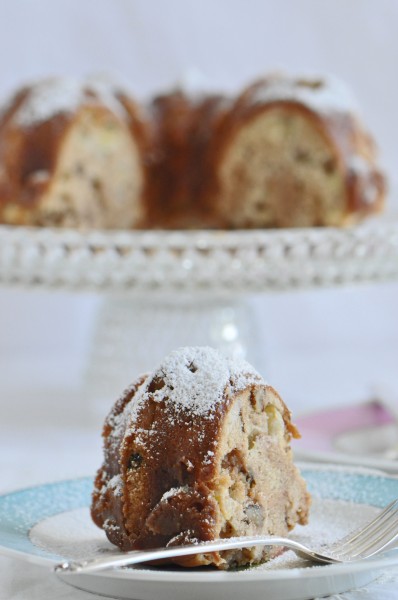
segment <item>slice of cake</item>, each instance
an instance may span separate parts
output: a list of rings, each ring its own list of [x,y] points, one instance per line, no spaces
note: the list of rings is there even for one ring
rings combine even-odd
[[[104,529],[110,541],[124,550],[186,544],[236,536],[264,534],[284,535],[298,523],[307,523],[310,500],[305,484],[292,460],[290,439],[299,436],[290,419],[290,412],[279,396],[248,363],[223,357],[218,351],[207,347],[187,347],[171,353],[153,373],[140,379],[130,387],[116,403],[105,422],[104,431],[104,462],[97,474],[92,504],[92,517],[96,524]],[[176,559],[177,563],[185,566],[214,565],[220,569],[259,563],[276,555],[280,550],[261,547],[217,552]]]
[[[148,142],[147,126],[137,105],[117,86],[101,80],[76,81],[63,78],[55,78],[38,82],[19,91],[10,101],[0,116],[0,222],[15,225],[25,225],[106,229],[140,227],[145,217],[145,207],[143,203],[143,193],[146,183],[145,153]]]
[[[208,183],[201,202],[214,210],[216,227],[241,228],[339,226],[356,223],[366,216],[380,211],[384,204],[385,184],[383,176],[377,167],[375,145],[369,134],[365,131],[358,118],[356,104],[343,84],[333,79],[297,79],[276,74],[256,82],[243,91],[232,106],[227,116],[213,133],[208,149],[208,168],[204,178]]]

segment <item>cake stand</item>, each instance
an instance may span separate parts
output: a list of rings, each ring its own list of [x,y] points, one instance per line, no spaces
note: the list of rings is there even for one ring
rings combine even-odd
[[[150,370],[167,351],[182,345],[208,344],[219,348],[230,355],[245,357],[262,371],[263,351],[249,301],[251,293],[341,286],[346,284],[393,281],[398,279],[398,218],[387,216],[350,229],[327,228],[237,231],[97,231],[86,233],[76,231],[0,226],[0,283],[31,288],[93,290],[102,293],[102,302],[92,343],[92,349],[86,372],[86,391],[92,398],[106,398],[108,403],[138,374]]]

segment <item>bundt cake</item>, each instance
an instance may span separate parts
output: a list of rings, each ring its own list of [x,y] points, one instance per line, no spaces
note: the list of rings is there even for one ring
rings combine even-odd
[[[218,351],[207,347],[188,347],[172,352],[151,375],[140,377],[117,401],[106,420],[103,432],[104,442],[104,461],[96,476],[91,512],[94,522],[105,531],[110,541],[124,550],[188,544],[235,536],[263,534],[284,535],[298,523],[307,523],[310,500],[304,481],[292,461],[290,439],[299,435],[291,422],[289,411],[279,396],[248,363],[223,357]],[[184,566],[212,565],[223,569],[259,563],[276,555],[279,551],[275,549],[255,547],[250,549],[225,551],[180,558],[173,561]]]
[[[276,74],[252,84],[236,98],[221,95],[189,94],[179,90],[158,96],[140,105],[118,86],[94,79],[81,83],[64,79],[46,80],[24,88],[14,96],[0,116],[0,219],[1,223],[60,227],[142,229],[199,229],[328,226],[346,226],[382,209],[385,192],[384,177],[376,166],[376,151],[373,141],[360,124],[350,95],[338,81],[323,79],[297,79]]]
[[[25,87],[14,96],[0,115],[0,220],[6,224],[88,228],[128,228],[140,226],[145,217],[144,190],[146,183],[145,157],[149,136],[141,111],[128,94],[100,79],[83,82],[53,78]]]
[[[340,226],[356,223],[369,214],[379,212],[383,205],[385,188],[384,177],[377,168],[375,145],[358,120],[355,102],[343,84],[333,79],[296,79],[275,74],[252,84],[237,98],[213,135],[207,150],[210,155],[206,177],[208,183],[202,202],[214,207],[217,215],[215,223],[218,227],[237,228]]]

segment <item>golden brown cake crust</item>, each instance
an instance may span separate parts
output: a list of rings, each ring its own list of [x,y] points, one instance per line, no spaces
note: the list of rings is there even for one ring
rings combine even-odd
[[[92,505],[92,515],[94,522],[105,530],[109,540],[124,550],[206,541],[232,534],[220,524],[223,519],[217,497],[221,479],[220,468],[226,459],[230,469],[235,469],[242,459],[237,450],[228,453],[228,459],[219,456],[225,451],[224,440],[227,419],[241,394],[246,394],[249,401],[254,404],[256,391],[266,392],[278,408],[285,428],[283,445],[299,434],[291,424],[290,413],[280,398],[247,363],[228,367],[212,349],[181,349],[169,357],[155,373],[135,383],[116,404],[106,421],[104,429],[104,462],[97,475]],[[287,471],[286,476],[300,499],[288,518],[283,511],[283,534],[298,521],[304,525],[308,517],[309,497],[293,465],[286,458]],[[226,562],[219,553],[214,553],[211,558],[200,556],[178,562],[188,566],[212,563],[218,566]],[[208,369],[211,363],[215,365],[215,376],[208,375],[209,371],[196,375],[196,370]],[[279,460],[279,446],[275,445],[270,465]],[[245,479],[252,477],[248,471],[241,465]],[[196,386],[194,395],[189,397],[190,385]],[[284,503],[287,503],[287,491],[283,491]],[[220,374],[225,380],[218,380]]]
[[[90,110],[93,119],[99,123],[110,118],[123,123],[130,131],[139,150],[142,170],[146,172],[150,141],[150,128],[146,121],[144,112],[132,99],[127,92],[111,85],[72,81],[53,78],[24,87],[13,96],[0,115],[0,221],[18,225],[62,225],[65,215],[60,212],[58,220],[54,215],[54,222],[50,223],[43,222],[38,208],[41,200],[50,187],[62,148],[69,131],[77,122],[83,111]],[[82,163],[81,167],[82,175],[87,165]],[[147,194],[144,187],[143,198]],[[145,216],[145,225],[149,224]]]

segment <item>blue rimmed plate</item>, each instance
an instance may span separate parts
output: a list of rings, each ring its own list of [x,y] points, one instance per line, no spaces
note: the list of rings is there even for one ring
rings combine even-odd
[[[265,565],[243,571],[227,572],[202,569],[160,568],[130,568],[92,574],[62,574],[61,578],[66,582],[84,590],[113,597],[140,600],[149,600],[159,596],[166,600],[205,599],[235,599],[300,600],[337,593],[367,584],[385,569],[398,563],[398,554],[394,550],[380,558],[364,563],[312,566],[288,552]],[[113,548],[105,538],[104,534],[92,524],[89,514],[92,479],[87,478],[48,484],[11,493],[0,497],[0,552],[43,565],[47,570],[43,575],[53,576],[52,567],[63,560],[83,558],[108,551]],[[398,496],[398,479],[375,471],[361,469],[302,464],[302,472],[314,497],[310,525],[294,529],[294,537],[301,540],[332,541],[373,517],[378,509]]]

